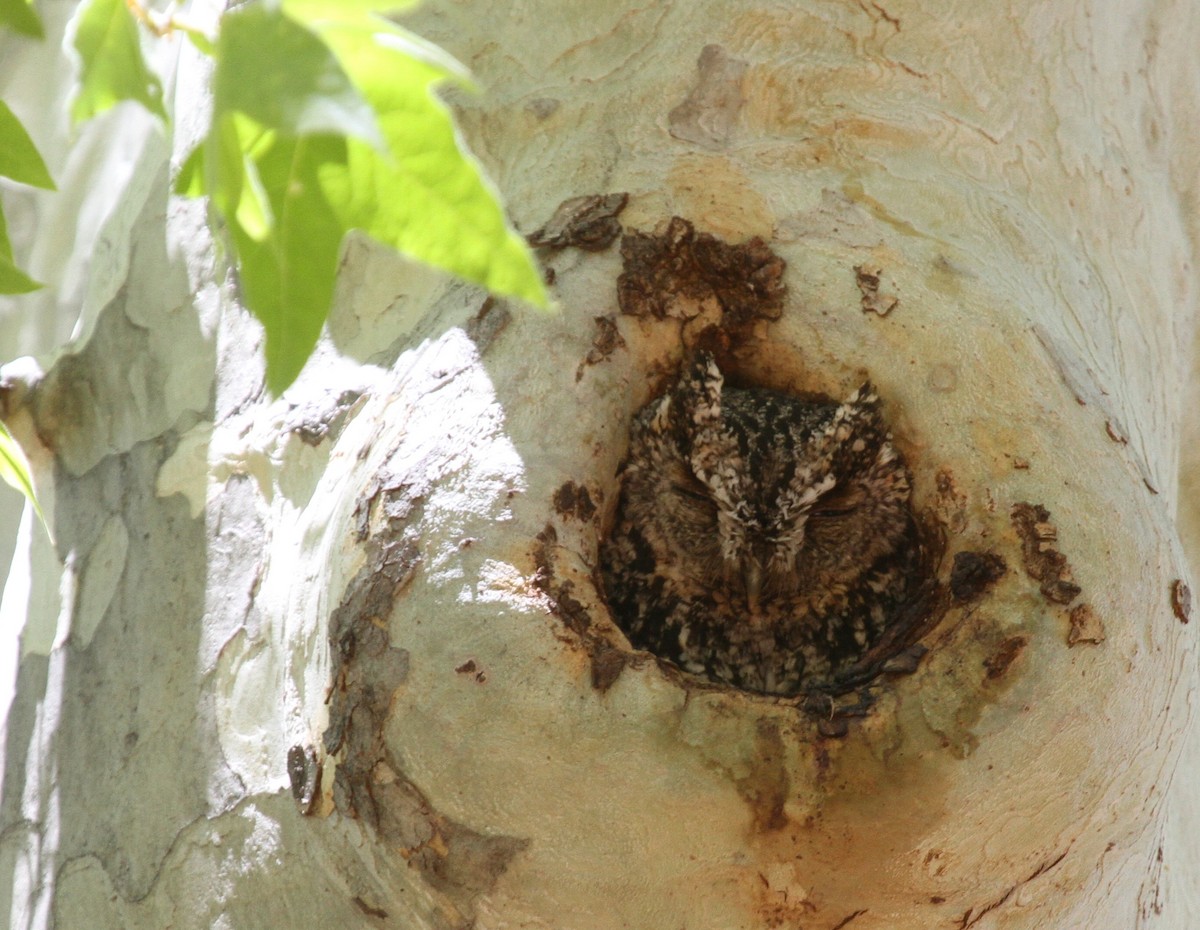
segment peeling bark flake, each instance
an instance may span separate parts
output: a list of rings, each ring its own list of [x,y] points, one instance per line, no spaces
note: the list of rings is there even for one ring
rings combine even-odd
[[[744,103],[743,78],[747,69],[747,62],[729,56],[721,46],[711,43],[702,49],[697,62],[698,75],[697,80],[685,99],[670,111],[667,120],[671,136],[682,141],[691,142],[710,150],[720,150],[726,148],[737,124],[738,117]]]
[[[1022,556],[1024,568],[1029,576],[1040,583],[1040,592],[1049,600],[1059,604],[1068,605],[1081,593],[1081,588],[1074,581],[1068,560],[1055,546],[1057,539],[1057,529],[1050,521],[1050,512],[1043,506],[1020,502],[1012,507],[1011,518],[1022,544]]]
[[[1173,612],[1177,619],[1184,624],[1189,623],[1191,617],[1192,599],[1190,587],[1178,578],[1171,586],[1171,603]]]
[[[882,279],[882,268],[874,265],[861,265],[854,267],[856,282],[861,294],[861,304],[863,312],[873,312],[881,317],[885,317],[899,305],[899,297],[892,293],[880,291]]]
[[[479,667],[476,661],[472,658],[467,660],[455,668],[456,674],[471,676],[476,682],[482,684],[487,682],[487,675],[485,671]]]
[[[604,195],[588,195],[569,199],[563,202],[547,222],[527,237],[528,244],[540,248],[559,249],[574,247],[589,251],[601,251],[609,247],[623,231],[617,217],[626,206],[629,194],[622,192]]]
[[[1080,644],[1099,644],[1105,641],[1105,631],[1102,621],[1089,604],[1079,604],[1070,611],[1069,618],[1070,626],[1067,637],[1067,646],[1074,646]]]
[[[307,445],[315,447],[328,437],[337,435],[345,424],[348,415],[362,396],[361,391],[345,390],[335,397],[329,392],[289,409],[283,425],[284,430],[295,434]]]
[[[596,327],[591,346],[584,359],[576,369],[575,378],[576,382],[580,381],[586,367],[598,364],[608,359],[617,349],[624,348],[626,344],[616,324],[615,315],[593,317]]]

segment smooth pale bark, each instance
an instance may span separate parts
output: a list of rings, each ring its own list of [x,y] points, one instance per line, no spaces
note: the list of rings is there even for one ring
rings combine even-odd
[[[742,376],[759,384],[842,393],[868,373],[881,391],[915,476],[917,504],[942,525],[948,552],[995,550],[1010,571],[985,597],[947,610],[917,671],[879,685],[873,710],[830,739],[795,704],[697,686],[642,658],[624,666],[606,691],[593,683],[607,648],[622,645],[591,582],[598,534],[612,507],[628,417],[651,396],[699,326],[619,318],[624,346],[588,363],[599,317],[615,314],[619,251],[554,253],[556,315],[502,307],[480,316],[483,294],[352,240],[326,340],[296,386],[276,402],[262,396],[257,334],[208,235],[201,206],[167,199],[168,149],[182,153],[203,110],[203,70],[187,57],[177,79],[178,138],[170,144],[123,111],[94,131],[127,145],[122,193],[95,228],[39,199],[70,259],[30,270],[54,284],[86,279],[81,340],[52,364],[7,367],[6,420],[33,449],[57,544],[28,533],[32,585],[9,584],[4,611],[26,616],[17,691],[6,727],[0,854],[14,927],[331,926],[618,928],[1184,927],[1198,919],[1196,745],[1187,742],[1196,674],[1195,630],[1172,611],[1171,586],[1185,580],[1196,504],[1181,497],[1195,292],[1197,83],[1192,60],[1200,19],[1192,3],[973,4],[529,3],[432,2],[411,24],[463,59],[487,91],[453,97],[465,132],[525,232],[573,195],[629,191],[624,227],[653,231],[675,214],[732,243],[760,235],[787,261],[788,298],[779,322],[758,324],[735,348]],[[1025,571],[1010,511],[1018,501],[1044,505],[1104,641],[1068,646],[1069,609],[1045,599]],[[292,799],[286,758],[292,746],[321,759],[322,783],[307,818]],[[63,195],[84,202],[117,168],[81,158]],[[879,268],[888,315],[864,312],[855,267]],[[598,512],[553,504],[566,482],[587,488]],[[323,740],[332,722],[351,735]]]

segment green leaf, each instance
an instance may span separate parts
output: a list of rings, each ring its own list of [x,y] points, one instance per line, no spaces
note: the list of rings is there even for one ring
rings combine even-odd
[[[195,189],[199,178],[210,193],[214,207],[226,222],[239,262],[242,295],[246,305],[263,324],[266,335],[267,383],[273,393],[281,393],[295,378],[313,350],[331,305],[344,229],[317,180],[328,164],[345,162],[346,142],[342,136],[327,134],[297,138],[263,128],[241,113],[226,114],[202,147],[188,158],[175,188],[182,193]]]
[[[543,286],[525,242],[507,225],[496,197],[473,162],[461,152],[448,110],[431,94],[434,83],[453,77],[465,80],[465,71],[443,52],[373,14],[398,4],[363,0],[335,3],[312,0],[284,0],[316,33],[267,3],[244,7],[226,17],[217,41],[213,124],[203,145],[186,160],[175,187],[180,193],[206,193],[226,225],[237,257],[245,304],[265,326],[268,387],[277,394],[291,383],[311,354],[331,305],[343,237],[351,229],[361,229],[376,239],[498,292],[545,306]]]
[[[162,88],[158,77],[147,67],[141,48],[138,24],[122,0],[86,0],[76,15],[77,23],[73,44],[81,59],[80,87],[72,105],[72,117],[75,122],[81,122],[100,114],[122,100],[139,101],[149,112],[166,120],[166,114],[162,102]]]
[[[389,149],[385,155],[355,140],[348,141],[349,157],[344,170],[332,167],[321,175],[327,194],[348,227],[360,228],[381,242],[480,285],[497,294],[517,297],[537,306],[546,306],[544,287],[527,245],[506,222],[496,192],[485,180],[476,162],[462,151],[449,111],[432,93],[435,83],[456,75],[427,43],[388,23],[387,31],[328,27],[322,33],[373,108]]]
[[[345,140],[336,136],[324,135],[298,139],[280,138],[256,164],[258,183],[276,220],[269,236],[258,239],[239,221],[233,227],[242,264],[242,282],[246,299],[266,328],[267,387],[278,394],[295,379],[315,345],[331,306],[343,229],[317,178],[326,166],[345,161]]]
[[[0,175],[21,183],[52,190],[56,188],[39,153],[22,125],[8,106],[0,100]]]
[[[0,256],[0,294],[23,294],[39,289],[42,285],[29,277],[15,265],[10,257]]]
[[[31,37],[40,39],[44,37],[44,32],[40,19],[32,6],[31,0],[0,0],[0,26],[6,26],[18,33]]]
[[[5,103],[0,102],[0,175],[22,183],[52,189],[54,185],[41,158],[24,128]],[[15,265],[4,216],[0,210],[0,294],[22,294],[38,289],[41,285],[32,279]]]
[[[244,7],[225,16],[217,43],[217,65],[214,80],[214,115],[240,111],[265,128],[296,136],[323,133],[357,136],[376,144],[382,143],[370,108],[351,82],[328,47],[311,32],[273,7],[260,3]]]
[[[192,43],[195,48],[203,54],[209,57],[213,57],[216,52],[216,46],[209,36],[199,29],[186,25],[177,25],[177,28],[185,34]]]
[[[31,503],[45,526],[45,519],[35,494],[28,466],[18,445],[4,425],[0,422],[0,479],[25,495]]]
[[[413,9],[417,4],[417,0],[282,0],[282,9],[286,15],[307,26],[316,27],[333,22],[345,25],[363,23],[374,16]]]
[[[193,198],[204,196],[206,189],[204,174],[204,163],[205,144],[201,143],[194,148],[182,164],[174,185],[174,192],[181,196]]]
[[[23,294],[39,289],[42,285],[29,277],[15,265],[10,257],[0,256],[0,294]]]
[[[43,286],[30,278],[14,264],[10,241],[7,234],[6,224],[2,211],[0,211],[0,294],[16,294],[27,293]]]

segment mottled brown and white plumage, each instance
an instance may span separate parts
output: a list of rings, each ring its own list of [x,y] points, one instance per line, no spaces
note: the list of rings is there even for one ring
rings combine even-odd
[[[872,647],[913,591],[918,549],[910,507],[910,476],[881,418],[879,398],[868,382],[842,403],[805,400],[771,390],[728,388],[712,355],[699,354],[671,390],[639,411],[633,424],[615,525],[602,550],[603,577],[610,608],[632,643],[710,680],[769,694],[791,694],[832,683]]]

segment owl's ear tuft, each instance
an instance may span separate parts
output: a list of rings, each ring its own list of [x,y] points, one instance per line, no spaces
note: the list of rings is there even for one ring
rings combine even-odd
[[[673,393],[676,402],[672,405],[681,421],[679,425],[689,432],[715,429],[721,420],[721,394],[724,378],[712,354],[706,351],[697,353],[686,365]]]
[[[827,446],[834,461],[842,463],[839,467],[845,467],[848,459],[859,455],[867,448],[876,449],[887,437],[887,430],[883,419],[881,399],[871,383],[867,381],[837,407],[824,430],[821,439]]]
[[[851,431],[871,428],[886,433],[883,423],[881,398],[870,381],[866,381],[840,405],[834,417],[835,433],[838,426],[844,428],[849,427]]]
[[[673,392],[671,416],[679,446],[696,478],[708,486],[718,500],[734,501],[740,497],[735,490],[739,468],[743,467],[735,440],[724,424],[722,408],[722,390],[724,378],[712,354],[699,351],[685,367]]]
[[[862,407],[878,408],[880,403],[880,398],[872,383],[869,380],[864,382],[857,390],[845,400],[844,405],[848,407]]]

